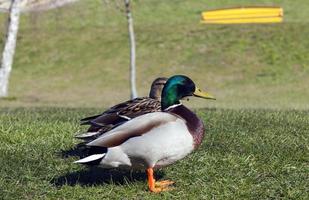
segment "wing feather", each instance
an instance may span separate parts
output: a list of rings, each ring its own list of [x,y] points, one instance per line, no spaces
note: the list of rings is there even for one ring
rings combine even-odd
[[[116,105],[110,108],[104,112],[102,114],[82,119],[81,122],[82,125],[90,125],[88,132],[97,132],[104,133],[102,127],[107,125],[115,127],[131,119],[136,117],[147,113],[156,112],[161,110],[161,106],[160,101],[146,97],[136,98]]]
[[[147,133],[148,132],[152,129],[169,122],[178,120],[176,116],[168,113],[162,112],[156,112],[152,113],[149,113],[135,118],[125,123],[102,135],[102,136],[87,144],[89,146],[113,147],[120,145],[126,141],[127,140],[133,137],[137,137]]]

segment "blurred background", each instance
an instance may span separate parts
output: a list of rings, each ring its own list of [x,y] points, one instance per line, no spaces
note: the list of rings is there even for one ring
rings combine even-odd
[[[176,74],[184,74],[190,77],[201,87],[217,97],[217,101],[211,102],[191,99],[186,105],[197,107],[294,109],[308,109],[309,91],[309,4],[307,0],[261,0],[253,1],[237,0],[203,1],[193,0],[189,1],[171,0],[135,0],[132,4],[137,51],[136,67],[138,96],[147,96],[152,81],[159,76],[170,76]],[[0,100],[0,107],[107,107],[130,98],[129,77],[129,46],[126,16],[124,12],[123,1],[82,0],[52,9],[36,12],[25,12],[21,14],[17,45],[9,87],[9,97]],[[284,22],[280,24],[256,25],[206,25],[200,23],[201,12],[206,10],[240,5],[273,5],[282,6],[284,10]],[[1,47],[4,45],[8,13],[0,12]]]

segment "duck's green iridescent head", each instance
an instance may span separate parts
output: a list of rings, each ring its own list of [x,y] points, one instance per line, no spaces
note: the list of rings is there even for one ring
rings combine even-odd
[[[194,96],[203,98],[208,99],[215,99],[213,96],[205,92],[203,92],[198,88],[196,87],[194,82],[189,78],[187,76],[181,75],[176,75],[171,77],[167,80],[167,81],[163,89],[161,99],[161,109],[164,110],[169,107],[176,104],[179,104],[181,99],[188,96]]]

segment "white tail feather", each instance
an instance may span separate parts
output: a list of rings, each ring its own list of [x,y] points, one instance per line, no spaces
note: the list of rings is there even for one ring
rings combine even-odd
[[[89,132],[80,134],[79,133],[73,137],[80,139],[86,139],[94,136],[100,133],[98,132]]]
[[[100,159],[102,159],[105,155],[105,153],[101,154],[94,154],[79,160],[78,160],[73,163],[77,163],[82,164],[86,163]]]

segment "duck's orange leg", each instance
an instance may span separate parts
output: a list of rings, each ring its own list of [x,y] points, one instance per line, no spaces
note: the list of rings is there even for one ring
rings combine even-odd
[[[156,182],[153,175],[153,168],[149,168],[145,171],[147,171],[148,181],[148,186],[151,192],[153,192],[157,193],[163,191],[171,190],[172,188],[167,187],[172,184],[174,184],[174,182],[172,181],[167,180],[163,181]]]

